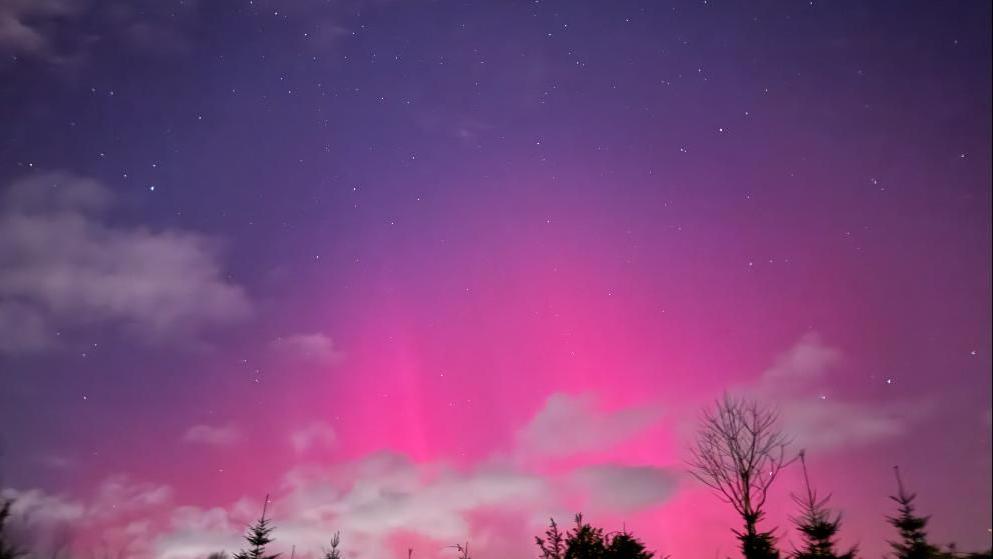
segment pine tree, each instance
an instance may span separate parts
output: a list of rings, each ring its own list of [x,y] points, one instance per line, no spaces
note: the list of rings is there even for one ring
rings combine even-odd
[[[277,559],[280,554],[266,554],[265,547],[275,539],[270,536],[274,529],[266,515],[269,501],[269,496],[267,495],[265,501],[261,517],[250,527],[245,537],[246,542],[250,545],[248,550],[242,550],[234,556],[234,559]]]
[[[576,514],[575,519],[576,526],[568,534],[566,542],[566,551],[563,559],[606,559],[606,547],[602,530],[584,522],[581,514]]]
[[[754,533],[742,532],[735,530],[736,535],[741,543],[742,552],[745,559],[779,559],[780,555],[775,546],[776,542],[773,532],[756,532]]]
[[[7,541],[5,533],[6,522],[9,518],[11,513],[12,501],[6,500],[0,507],[0,559],[15,559],[24,556],[25,553]]]
[[[611,537],[606,550],[605,559],[652,559],[655,553],[647,551],[643,543],[625,530]]]
[[[793,553],[793,559],[854,559],[856,552],[855,547],[840,555],[836,550],[836,538],[840,525],[840,514],[832,516],[830,510],[826,507],[831,495],[819,499],[816,492],[810,484],[805,459],[805,453],[801,451],[800,456],[806,491],[806,495],[802,497],[792,495],[793,499],[800,507],[802,512],[800,516],[792,520],[801,534],[803,543],[801,548]]]
[[[336,532],[332,537],[330,541],[330,547],[325,549],[322,559],[342,559],[342,555],[339,549],[340,541],[340,533]]]
[[[545,532],[545,538],[535,537],[536,543],[541,551],[540,559],[564,559],[565,555],[565,547],[564,538],[553,517],[551,518],[549,527]]]
[[[898,494],[890,497],[898,504],[899,515],[895,517],[889,517],[888,522],[898,530],[900,535],[900,541],[891,541],[890,545],[894,552],[896,559],[933,559],[940,556],[940,551],[934,546],[928,543],[925,528],[930,517],[916,516],[913,502],[917,495],[907,493],[902,483],[898,467],[894,467],[898,488]]]

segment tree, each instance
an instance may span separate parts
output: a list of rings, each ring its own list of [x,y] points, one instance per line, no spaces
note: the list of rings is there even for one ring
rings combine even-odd
[[[457,559],[471,559],[469,552],[469,545],[467,542],[463,544],[456,544],[450,547],[456,549],[458,553]]]
[[[214,552],[207,556],[207,559],[228,559],[228,556],[226,552],[222,551],[218,552]]]
[[[775,542],[772,532],[758,532],[757,525],[764,515],[764,507],[769,489],[782,469],[793,460],[786,457],[789,440],[778,427],[778,411],[744,399],[736,399],[727,394],[716,403],[715,410],[704,410],[700,428],[690,463],[691,475],[712,489],[741,516],[745,524],[744,531],[735,531],[741,543],[741,548],[746,559],[777,559],[779,555],[774,546]]]
[[[655,553],[647,551],[643,543],[625,530],[612,536],[607,547],[605,555],[605,559],[652,559]]]
[[[565,549],[564,538],[553,517],[551,518],[549,527],[545,532],[545,538],[535,537],[536,543],[541,551],[541,559],[564,559],[565,555]]]
[[[803,543],[801,548],[793,553],[794,559],[854,559],[856,552],[856,548],[852,548],[847,552],[839,554],[836,550],[836,538],[840,525],[840,513],[833,516],[827,506],[830,495],[820,499],[816,492],[811,486],[808,475],[805,459],[805,454],[802,450],[799,455],[802,467],[806,493],[803,497],[793,494],[792,499],[801,507],[801,516],[792,519],[801,535]]]
[[[332,537],[330,541],[330,547],[325,549],[322,559],[342,559],[342,555],[339,549],[340,541],[340,533],[336,532]]]
[[[270,536],[274,529],[266,515],[269,502],[269,497],[267,494],[263,508],[262,515],[249,529],[245,537],[246,542],[249,544],[249,549],[241,551],[234,556],[234,559],[277,559],[280,554],[266,554],[265,547],[275,539]]]
[[[11,543],[7,541],[7,537],[5,532],[6,524],[10,516],[13,502],[6,499],[0,507],[0,559],[15,559],[26,554]]]
[[[578,513],[575,517],[575,527],[568,533],[566,541],[566,550],[563,559],[604,559],[606,555],[606,547],[602,528],[595,528],[590,524],[583,521],[583,515]]]
[[[940,550],[928,542],[925,529],[930,517],[923,517],[915,515],[915,508],[913,504],[916,494],[908,494],[905,489],[899,471],[899,467],[895,465],[894,469],[898,487],[898,494],[890,497],[898,504],[898,516],[888,518],[888,522],[898,530],[900,537],[900,541],[891,541],[890,545],[893,550],[896,559],[932,559],[940,556]]]

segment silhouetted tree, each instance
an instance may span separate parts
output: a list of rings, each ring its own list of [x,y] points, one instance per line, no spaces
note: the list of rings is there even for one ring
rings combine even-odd
[[[553,517],[551,518],[549,527],[545,532],[545,538],[535,536],[536,543],[541,551],[541,559],[564,559],[565,555],[565,547],[564,538]]]
[[[602,529],[594,527],[583,520],[582,514],[576,514],[575,519],[575,526],[569,531],[566,541],[566,550],[563,559],[604,559],[606,555],[606,546]]]
[[[241,551],[234,556],[234,559],[275,559],[279,557],[279,554],[267,554],[265,549],[268,544],[275,540],[270,536],[274,529],[266,515],[269,502],[269,496],[267,495],[265,501],[261,517],[250,527],[245,537],[246,542],[249,544],[249,549]]]
[[[340,541],[340,533],[336,532],[332,537],[330,541],[330,547],[325,549],[322,559],[342,559],[342,555],[339,549]]]
[[[612,536],[606,549],[605,559],[652,559],[655,553],[647,551],[643,543],[625,530]]]
[[[840,513],[833,516],[827,506],[831,494],[823,498],[818,498],[816,491],[812,488],[809,479],[805,459],[805,454],[802,450],[799,455],[802,467],[806,494],[802,496],[792,495],[793,500],[801,507],[801,515],[792,519],[801,535],[803,543],[801,547],[792,554],[795,559],[854,559],[856,552],[854,547],[847,552],[839,554],[836,550],[836,538],[840,525]]]
[[[898,504],[899,515],[893,517],[889,517],[887,521],[899,531],[900,541],[890,541],[896,559],[932,559],[940,556],[940,551],[928,542],[925,530],[929,518],[916,515],[913,502],[917,495],[907,493],[903,485],[898,466],[894,468],[895,474],[898,486],[898,494],[890,497]]]
[[[471,559],[469,552],[469,545],[467,542],[463,544],[457,544],[451,547],[457,550],[458,554],[457,559]]]
[[[229,556],[228,556],[226,552],[220,551],[222,552],[214,552],[207,556],[207,559],[228,559]]]
[[[6,499],[0,507],[0,559],[14,559],[25,555],[25,553],[8,541],[6,531],[6,524],[10,516],[13,502]]]
[[[734,398],[727,394],[716,403],[716,410],[704,410],[699,433],[692,451],[691,474],[714,491],[734,508],[744,521],[745,531],[734,530],[741,543],[741,549],[746,559],[778,559],[779,555],[772,532],[758,532],[757,525],[764,515],[764,507],[769,489],[781,470],[793,460],[787,457],[788,439],[778,427],[778,412],[774,409],[761,406],[757,402]]]

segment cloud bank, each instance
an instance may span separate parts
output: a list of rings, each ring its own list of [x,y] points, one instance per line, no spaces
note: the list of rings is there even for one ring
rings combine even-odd
[[[0,218],[0,352],[34,352],[54,346],[61,329],[95,325],[117,327],[149,342],[191,339],[206,328],[235,322],[249,316],[252,306],[243,288],[225,279],[216,241],[197,233],[183,230],[152,231],[143,227],[112,226],[107,214],[115,199],[110,191],[95,181],[63,173],[47,173],[20,179],[5,190]]]

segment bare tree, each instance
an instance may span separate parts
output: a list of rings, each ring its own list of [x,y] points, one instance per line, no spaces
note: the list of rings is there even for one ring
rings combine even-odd
[[[744,532],[735,531],[741,541],[744,554],[747,559],[778,557],[771,533],[759,533],[756,526],[763,516],[768,492],[781,470],[794,460],[787,452],[790,440],[778,427],[779,410],[745,399],[725,395],[713,408],[704,410],[698,435],[689,464],[691,475],[712,489],[741,516],[745,524]]]

